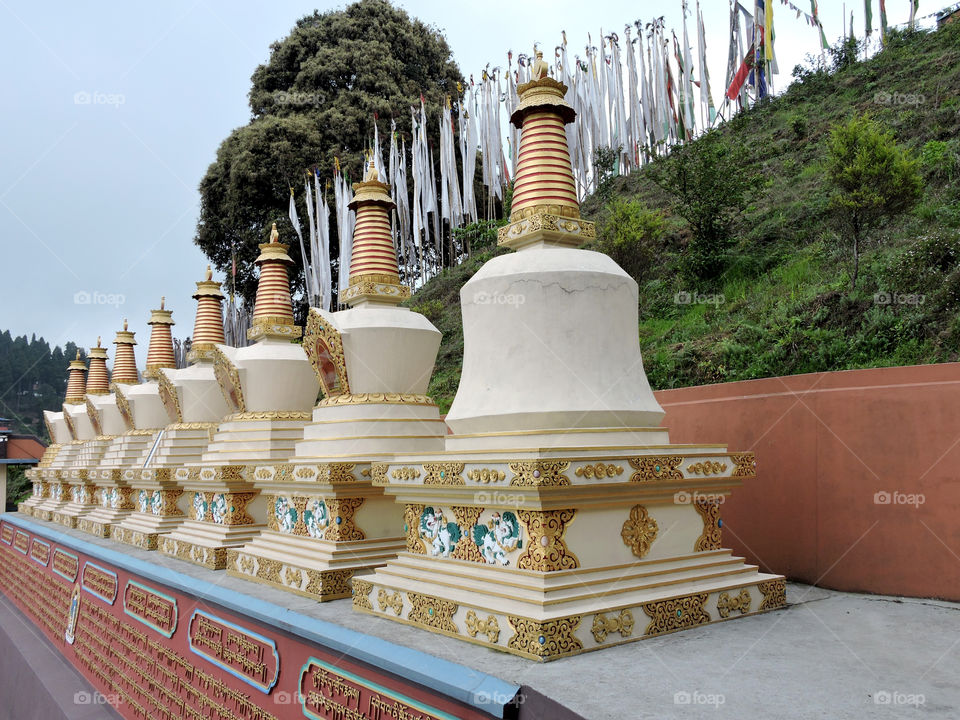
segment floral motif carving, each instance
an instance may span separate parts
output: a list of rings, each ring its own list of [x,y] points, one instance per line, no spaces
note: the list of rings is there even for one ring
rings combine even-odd
[[[509,623],[514,628],[514,634],[508,642],[509,647],[523,654],[541,659],[555,658],[578,653],[583,649],[582,643],[574,634],[581,621],[581,615],[575,615],[570,617],[541,622],[526,618],[508,616]]]
[[[223,352],[221,348],[217,347],[213,351],[213,365],[215,377],[228,406],[235,412],[246,412],[246,407],[238,369]]]
[[[459,462],[440,462],[436,463],[424,463],[423,467],[425,474],[423,485],[464,485],[466,484],[461,474],[465,468],[465,463]]]
[[[693,548],[695,552],[709,551],[720,549],[721,545],[721,532],[722,522],[720,516],[720,508],[719,503],[707,497],[698,496],[693,503],[703,522],[703,529]]]
[[[757,587],[763,596],[758,611],[772,610],[786,606],[786,590],[785,581],[782,577],[777,579],[769,580],[758,583]]]
[[[623,467],[619,465],[605,464],[601,462],[593,465],[585,465],[576,469],[575,474],[578,477],[584,477],[588,479],[596,478],[601,479],[608,477],[612,478],[623,474]]]
[[[408,591],[407,596],[411,609],[407,616],[408,620],[418,624],[452,633],[459,634],[459,631],[453,620],[453,615],[458,611],[458,604],[426,595]]]
[[[478,546],[473,540],[470,533],[463,533],[451,552],[450,556],[457,559],[475,562],[484,562],[484,558]],[[459,506],[453,506],[452,509],[458,528],[471,528],[475,526],[483,512],[482,508]]]
[[[373,611],[373,607],[369,597],[372,591],[373,587],[371,582],[356,578],[352,581],[353,603],[353,608],[360,608]]]
[[[354,515],[357,510],[364,502],[364,498],[338,498],[326,500],[326,504],[330,520],[329,526],[325,530],[324,539],[334,541],[344,541],[363,540],[365,536],[362,530],[354,525]]]
[[[619,633],[621,637],[625,638],[631,636],[634,626],[634,619],[631,612],[627,609],[622,609],[618,615],[614,616],[609,616],[599,613],[595,616],[591,631],[595,641],[599,644],[605,642],[608,636],[615,632]]]
[[[378,601],[382,612],[387,612],[388,609],[393,609],[398,618],[402,613],[403,609],[403,599],[402,594],[399,590],[391,594],[384,588],[380,588],[378,594]]]
[[[752,600],[749,590],[746,588],[742,588],[737,596],[733,597],[727,592],[721,592],[718,597],[717,604],[717,610],[720,617],[725,619],[733,612],[739,611],[740,615],[749,612]]]
[[[421,516],[425,509],[424,505],[418,504],[406,504],[404,512],[404,529],[406,537],[406,548],[408,552],[415,554],[426,554],[426,550],[420,536],[419,525]]]
[[[722,463],[708,460],[708,461],[693,463],[689,464],[686,469],[689,474],[701,474],[706,475],[719,474],[725,471],[727,467],[726,463]]]
[[[666,480],[683,480],[683,474],[679,467],[683,459],[681,456],[643,456],[636,458],[632,458],[628,461],[635,471],[630,478],[630,482],[652,482]]]
[[[493,644],[497,643],[499,639],[500,630],[498,622],[495,616],[491,614],[484,620],[479,619],[474,610],[470,609],[466,615],[466,623],[467,633],[472,637],[477,637],[478,635],[486,635],[489,642]]]
[[[621,537],[625,545],[630,548],[632,553],[639,558],[646,556],[657,536],[659,528],[655,519],[651,517],[645,507],[638,504],[631,508],[628,519],[623,524],[621,531]]]
[[[548,487],[570,485],[570,480],[565,474],[570,465],[570,461],[551,461],[535,460],[510,463],[509,468],[515,474],[510,483],[513,486],[525,486]]]
[[[703,607],[708,597],[707,593],[700,593],[687,596],[643,604],[644,611],[651,620],[643,634],[647,635],[656,635],[692,627],[710,622],[710,617]]]
[[[570,553],[563,539],[567,524],[572,521],[576,513],[575,508],[547,511],[517,510],[518,514],[527,531],[529,543],[526,549],[517,561],[517,568],[544,572],[573,569],[580,566],[575,554]]]
[[[755,477],[756,473],[756,463],[754,453],[731,454],[731,459],[735,466],[732,472],[732,476],[737,477]]]

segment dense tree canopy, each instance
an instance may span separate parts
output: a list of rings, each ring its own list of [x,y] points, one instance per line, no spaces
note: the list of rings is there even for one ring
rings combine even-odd
[[[421,93],[427,102],[428,117],[436,119],[447,94],[455,97],[461,76],[443,34],[383,0],[360,0],[341,11],[311,14],[298,21],[288,37],[272,45],[269,61],[254,71],[249,98],[253,119],[224,140],[200,185],[201,209],[195,241],[221,271],[230,272],[233,252],[237,259],[237,290],[250,302],[256,287],[253,263],[257,255],[257,244],[267,240],[271,222],[277,222],[283,240],[291,243],[291,255],[297,264],[295,288],[303,289],[302,262],[293,231],[286,218],[290,185],[296,189],[298,200],[302,200],[304,171],[318,167],[322,181],[332,176],[335,157],[353,180],[360,180],[362,151],[370,144],[376,114],[382,136],[387,139],[391,117],[409,144],[411,126],[410,107],[419,104]],[[429,131],[435,136],[438,129],[431,120]],[[305,219],[305,209],[300,202],[298,212]]]
[[[35,434],[43,439],[48,439],[42,415],[43,409],[58,409],[62,404],[66,389],[68,363],[76,356],[77,346],[69,341],[63,349],[56,347],[52,349],[43,338],[12,337],[10,331],[2,331],[0,335],[0,416],[10,418],[16,432]]]

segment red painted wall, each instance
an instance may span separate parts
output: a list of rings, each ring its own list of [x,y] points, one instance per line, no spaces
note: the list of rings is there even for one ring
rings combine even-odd
[[[662,391],[655,394],[665,410],[672,443],[726,443],[730,449],[755,451],[758,477],[733,493],[723,507],[723,544],[765,569],[801,581],[841,590],[960,600],[960,363],[822,373]]]

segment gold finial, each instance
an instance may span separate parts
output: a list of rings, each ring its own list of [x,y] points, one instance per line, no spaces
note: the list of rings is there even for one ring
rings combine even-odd
[[[378,173],[376,169],[375,163],[371,152],[367,171],[364,177],[364,182],[379,182],[379,177]]]
[[[270,237],[270,243],[279,243],[279,235],[275,221],[272,226]]]
[[[128,331],[128,322],[126,318],[124,318],[123,326],[123,330],[126,331]]]
[[[537,81],[547,77],[549,65],[543,60],[543,55],[542,51],[538,50],[536,52],[536,58],[532,70],[532,80]]]
[[[161,305],[160,310],[164,310],[165,308],[165,296],[162,296],[161,301]]]
[[[79,347],[76,352],[76,358],[75,358],[78,362],[81,358],[81,355]]]
[[[210,265],[208,263],[206,270],[206,281],[211,281],[212,279],[212,270]]]
[[[97,341],[97,348],[100,348],[101,346],[101,336],[98,336]]]

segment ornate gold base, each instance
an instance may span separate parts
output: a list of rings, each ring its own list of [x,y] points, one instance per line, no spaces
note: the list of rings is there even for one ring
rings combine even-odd
[[[207,547],[179,539],[164,536],[159,539],[158,549],[163,554],[213,570],[222,570],[226,568],[228,547]]]
[[[68,515],[57,512],[52,515],[53,521],[66,527],[72,529],[76,529],[78,524],[78,519],[76,516]]]
[[[776,577],[771,579],[660,599],[635,605],[602,607],[588,613],[539,620],[490,611],[484,608],[461,606],[449,600],[384,586],[363,578],[353,579],[353,606],[356,610],[418,627],[434,632],[542,662],[601,649],[660,635],[786,607],[785,579]]]
[[[46,521],[50,521],[52,515],[51,511],[42,509],[35,509],[33,515],[35,518]]]
[[[354,574],[354,570],[326,570],[322,571],[298,566],[250,554],[237,549],[230,549],[227,553],[226,567],[228,575],[272,586],[323,602],[331,600],[346,598],[351,596],[351,579]]]
[[[150,551],[157,550],[158,546],[159,533],[145,533],[120,526],[112,527],[111,536],[112,539],[141,549]]]
[[[18,512],[19,512],[25,515],[32,516],[33,514],[33,506],[27,506],[22,504],[18,506]]]
[[[102,523],[86,519],[80,519],[77,525],[77,529],[81,531],[98,537],[107,538],[111,538],[111,525],[107,523]]]

